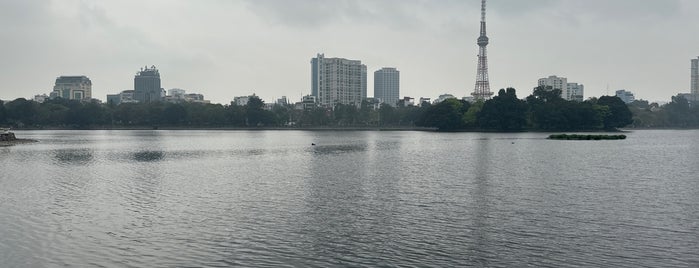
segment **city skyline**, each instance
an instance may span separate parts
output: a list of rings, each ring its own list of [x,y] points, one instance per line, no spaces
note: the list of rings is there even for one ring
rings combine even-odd
[[[0,9],[4,47],[0,77],[4,82],[0,92],[0,99],[7,100],[50,92],[54,78],[63,75],[86,75],[93,81],[93,97],[104,100],[106,95],[132,88],[133,70],[146,64],[156,64],[162,71],[163,89],[181,88],[202,93],[216,103],[229,103],[234,96],[256,94],[269,101],[285,95],[294,100],[310,93],[311,82],[308,73],[308,58],[318,53],[360,60],[372,71],[388,66],[396,66],[402,71],[401,96],[434,97],[447,92],[461,98],[471,91],[474,81],[476,53],[474,43],[479,31],[480,1],[327,1],[244,1],[222,2],[168,1],[104,1],[97,3],[78,1],[38,1],[0,1]],[[671,95],[690,92],[688,60],[699,56],[699,37],[691,34],[699,30],[698,18],[690,11],[699,9],[697,1],[668,1],[634,0],[604,1],[542,0],[526,1],[503,0],[488,2],[488,32],[498,37],[489,44],[491,87],[494,91],[510,86],[516,88],[520,97],[530,94],[538,78],[553,75],[572,77],[585,86],[585,96],[614,95],[615,90],[626,89],[634,92],[638,98],[654,101],[669,101]],[[367,84],[374,84],[371,75]],[[272,74],[276,79],[265,79]]]

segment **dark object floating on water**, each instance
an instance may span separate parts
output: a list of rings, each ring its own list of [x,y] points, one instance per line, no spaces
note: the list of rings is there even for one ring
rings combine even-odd
[[[311,143],[312,147],[313,146],[317,145],[315,143]]]
[[[570,134],[553,134],[548,137],[548,139],[557,140],[622,140],[626,139],[626,135],[590,135]]]
[[[18,139],[12,131],[11,133],[9,128],[0,128],[0,146],[9,146],[17,144],[36,142],[38,142],[36,140],[26,139]]]

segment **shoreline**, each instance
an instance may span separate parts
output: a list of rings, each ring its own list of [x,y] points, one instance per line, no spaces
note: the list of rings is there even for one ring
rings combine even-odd
[[[481,129],[441,130],[441,131],[436,128],[426,127],[373,127],[350,126],[345,127],[339,126],[317,127],[226,127],[168,126],[132,126],[126,127],[112,126],[75,128],[67,127],[36,127],[14,128],[14,130],[19,131],[52,130],[173,130],[177,131],[196,130],[227,131],[266,131],[270,130],[277,131],[413,131],[426,132],[449,133],[617,133],[632,132],[635,130],[697,130],[698,128],[623,128],[611,130],[549,130],[527,129],[516,131],[504,131]]]

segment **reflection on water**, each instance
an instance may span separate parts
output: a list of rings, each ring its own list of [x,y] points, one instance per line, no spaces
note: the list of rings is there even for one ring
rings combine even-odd
[[[93,151],[88,149],[60,149],[54,151],[54,156],[56,160],[61,164],[69,164],[84,165],[88,164],[94,160]]]
[[[42,140],[41,144],[0,148],[0,267],[101,267],[278,267],[394,266],[409,267],[518,267],[522,266],[545,267],[695,267],[699,262],[697,237],[699,217],[699,185],[696,153],[699,131],[642,131],[629,133],[626,141],[593,143],[548,141],[542,133],[309,132],[301,131],[31,131],[21,136]]]
[[[133,154],[133,159],[140,162],[153,162],[162,160],[165,156],[165,153],[162,151],[140,151]]]
[[[312,151],[316,154],[335,154],[346,153],[361,152],[366,151],[368,145],[364,144],[341,144],[339,145],[316,145],[312,147]]]

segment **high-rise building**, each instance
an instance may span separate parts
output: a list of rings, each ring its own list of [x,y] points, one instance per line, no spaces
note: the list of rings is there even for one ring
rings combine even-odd
[[[553,75],[546,78],[542,78],[538,80],[538,86],[546,88],[548,90],[552,90],[556,89],[561,90],[561,98],[566,100],[577,101],[583,101],[584,95],[584,85],[577,83],[568,83],[566,78]]]
[[[690,93],[696,97],[699,96],[699,57],[696,58],[698,59],[692,59],[691,62],[691,84]]]
[[[627,104],[632,102],[635,101],[635,97],[633,93],[630,91],[625,90],[621,89],[623,90],[617,90],[615,93],[616,97],[619,97],[624,103],[628,103]]]
[[[584,100],[584,86],[583,84],[573,83],[567,83],[567,89],[566,96],[564,96],[564,99],[576,101],[581,102]]]
[[[560,77],[553,75],[546,78],[542,78],[538,80],[538,86],[542,86],[546,88],[548,90],[552,90],[557,89],[561,90],[561,97],[564,98],[567,96],[567,78],[563,77]]]
[[[91,99],[92,87],[91,81],[88,77],[84,76],[61,76],[56,79],[54,88],[51,96],[56,97],[60,97],[65,99],[78,100],[87,100]]]
[[[378,98],[382,102],[390,105],[396,107],[397,103],[399,100],[399,94],[400,88],[399,81],[400,75],[399,71],[395,68],[390,68],[386,67],[381,69],[374,72],[374,98]]]
[[[146,102],[144,103],[152,102],[161,101],[165,95],[165,91],[161,86],[161,81],[159,71],[152,65],[149,69],[146,65],[146,67],[141,69],[141,71],[137,73],[134,79],[134,99],[139,102]]]
[[[311,95],[316,96],[319,105],[325,107],[332,107],[337,104],[344,104],[361,105],[362,100],[366,98],[367,86],[367,76],[366,65],[362,64],[360,60],[350,60],[342,58],[325,58],[323,54],[319,54],[311,60],[312,81],[311,90]]]

